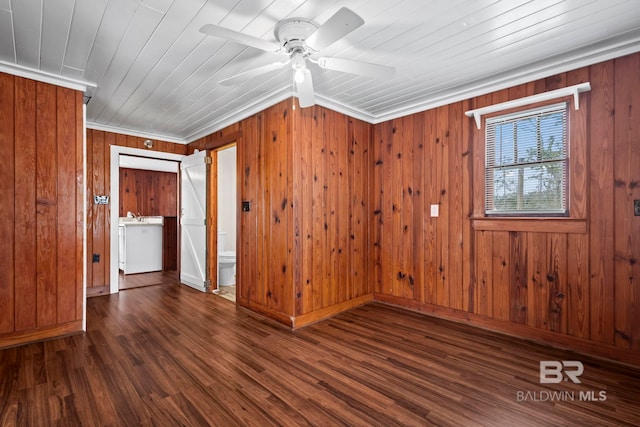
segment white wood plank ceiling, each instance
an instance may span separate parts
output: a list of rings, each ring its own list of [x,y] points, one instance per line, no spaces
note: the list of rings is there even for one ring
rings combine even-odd
[[[86,94],[92,97],[87,107],[87,126],[159,137],[184,142],[203,136],[295,94],[291,67],[286,67],[235,86],[222,86],[218,82],[239,72],[276,61],[276,55],[198,32],[202,25],[210,23],[274,42],[274,28],[281,19],[301,16],[321,25],[344,5],[363,17],[365,24],[323,51],[324,55],[394,66],[398,69],[393,79],[379,80],[323,69],[311,64],[317,103],[374,123],[622,55],[640,51],[640,1],[629,0],[227,0],[0,0],[0,71],[14,72],[35,71],[46,77],[91,83]]]

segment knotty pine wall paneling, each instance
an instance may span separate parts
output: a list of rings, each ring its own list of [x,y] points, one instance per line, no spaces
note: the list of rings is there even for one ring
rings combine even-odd
[[[269,315],[292,327],[302,326],[372,299],[373,293],[369,271],[369,167],[372,126],[321,107],[300,109],[293,98],[190,144],[189,151],[214,148],[236,141],[238,151],[239,201],[250,201],[251,211],[238,213],[239,232],[237,290],[239,304]]]
[[[294,123],[293,166],[294,249],[295,305],[296,326],[302,326],[372,298],[373,288],[369,278],[368,248],[369,244],[368,218],[369,202],[369,179],[368,168],[373,126],[325,108],[316,106],[308,108],[293,110]]]
[[[110,195],[110,145],[122,146],[148,150],[144,145],[145,138],[137,137],[92,129],[87,129],[86,141],[87,147],[87,225],[87,293],[89,297],[109,293],[110,273],[109,269],[110,259],[110,205],[95,205],[93,199],[94,195]],[[171,143],[165,141],[153,140],[153,151],[158,151],[179,154],[187,154],[187,145]],[[92,257],[94,253],[100,254],[100,262],[92,263]],[[145,202],[144,206],[154,209],[160,205]],[[168,198],[166,204],[171,205],[173,198]],[[126,194],[121,191],[120,193],[127,201]],[[148,215],[141,210],[136,209],[135,213],[139,212]],[[177,216],[174,211],[170,216]]]
[[[258,302],[274,312],[292,315],[292,256],[290,223],[291,219],[291,185],[289,169],[291,165],[291,124],[289,116],[290,104],[285,102],[258,114],[262,116],[263,132],[260,142],[261,157],[258,169],[262,179],[262,200],[258,201],[258,209],[262,208],[267,215],[262,215],[259,230],[263,238],[259,240],[258,255],[262,272],[258,286],[260,291],[256,293]]]
[[[637,79],[640,68],[640,54],[634,54],[376,125],[374,128],[372,167],[373,171],[371,264],[376,299],[427,312],[632,363],[640,363],[640,312],[634,304],[640,300],[639,268],[640,218],[633,216],[633,200],[640,199],[640,131],[638,127],[640,90]],[[463,111],[580,83],[590,80],[592,91],[581,95],[579,111],[570,111],[571,160],[569,178],[571,216],[568,220],[525,222],[520,220],[490,221],[475,220],[483,215],[484,129],[477,130],[474,121],[465,117]],[[429,216],[430,204],[439,204],[440,214],[436,219]],[[413,247],[413,257],[403,251],[405,247]]]
[[[349,188],[349,193],[347,199],[350,209],[348,217],[351,221],[349,232],[344,234],[347,239],[347,250],[351,257],[346,271],[350,274],[352,279],[346,300],[368,297],[373,294],[373,285],[371,278],[369,260],[370,256],[369,252],[370,228],[369,213],[372,206],[369,199],[370,187],[370,164],[373,126],[365,122],[347,117],[348,125],[347,135],[348,151],[348,173],[342,178]],[[302,216],[307,216],[303,211]]]
[[[635,168],[639,153],[636,100],[640,98],[637,82],[640,54],[634,54],[371,126],[347,118],[346,141],[360,131],[361,138],[370,138],[368,150],[349,152],[346,162],[340,156],[345,129],[340,123],[345,117],[318,107],[293,110],[292,168],[280,169],[272,159],[279,158],[283,165],[290,161],[268,152],[270,139],[283,137],[276,123],[285,115],[281,105],[239,123],[193,143],[189,149],[213,147],[238,134],[243,136],[238,143],[241,199],[251,201],[253,211],[240,214],[241,239],[238,293],[240,304],[254,308],[275,307],[268,292],[293,292],[293,314],[285,312],[281,321],[301,325],[346,308],[361,296],[373,291],[375,299],[496,330],[625,361],[640,364],[640,312],[633,304],[640,299],[638,254],[640,218],[633,216],[633,200],[638,199],[640,177]],[[584,82],[591,81],[592,91],[581,95],[581,109],[570,113],[571,154],[570,181],[571,218],[564,220],[522,221],[482,221],[484,152],[482,132],[463,113],[468,110]],[[294,209],[284,230],[294,237],[278,241],[293,250],[293,257],[264,247],[271,244],[272,222],[292,199]],[[266,282],[277,280],[275,270],[293,261],[292,286],[278,287]],[[292,179],[286,186],[276,185],[273,173],[292,173]],[[367,216],[359,223],[356,219],[359,195]],[[352,186],[346,198],[327,190],[338,187],[344,192],[347,181]],[[287,194],[287,201],[278,209],[273,193]],[[367,281],[356,279],[357,266],[366,266]],[[366,257],[355,256],[360,244],[366,244]],[[439,205],[439,217],[430,217],[430,206]],[[366,228],[366,238],[358,240],[357,226]],[[357,165],[361,160],[365,162],[358,183]],[[346,281],[337,277],[347,269],[351,275]],[[267,254],[278,255],[270,262],[264,262]],[[350,200],[350,211],[344,207],[344,199]],[[348,216],[351,230],[343,224]]]
[[[200,138],[188,144],[188,154],[193,154],[196,149],[201,151],[204,150],[213,150],[237,142],[242,136],[247,129],[256,129],[251,126],[247,127],[247,122],[243,121],[232,124],[223,129]]]
[[[640,69],[640,53],[614,60],[614,81],[615,93],[613,123],[615,142],[613,153],[613,165],[614,175],[613,185],[614,201],[613,205],[614,235],[614,296],[614,346],[640,351],[640,216],[633,216],[634,211],[633,206],[634,200],[640,200],[640,111],[640,87],[638,80]]]
[[[240,230],[237,251],[237,300],[239,304],[268,315],[290,326],[293,322],[293,258],[291,218],[292,204],[291,177],[291,132],[290,101],[284,101],[233,126],[241,131],[241,137],[237,139],[238,169],[242,172],[239,178],[239,202],[248,201],[251,207],[249,213],[238,210]],[[195,147],[206,148],[197,141]],[[218,134],[225,134],[224,130]]]
[[[178,198],[177,177],[177,173],[124,168],[120,168],[120,192],[121,202],[119,205],[119,216],[124,217],[129,212],[146,216],[154,216],[173,217],[177,216],[177,204]]]
[[[614,152],[616,145],[614,130],[615,100],[616,99],[614,74],[616,66],[613,60],[590,67],[590,77],[593,81],[590,94],[591,104],[589,127],[591,146],[589,151],[590,159],[590,197],[592,202],[597,201],[599,208],[590,210],[588,253],[589,287],[585,293],[585,298],[591,298],[593,302],[583,316],[585,320],[582,335],[594,341],[610,345],[614,343],[615,330],[613,317],[615,308],[614,295],[615,267],[610,255],[603,258],[602,254],[614,254],[614,217],[614,207],[615,193],[610,186],[614,183]]]
[[[445,138],[449,141],[448,148],[449,166],[443,173],[447,175],[448,189],[445,194],[450,208],[446,211],[463,213],[464,200],[463,169],[465,154],[469,150],[463,138],[462,124],[465,119],[464,112],[466,110],[464,101],[452,104],[449,110],[449,133]],[[448,217],[448,244],[449,248],[448,255],[449,270],[443,279],[443,283],[448,289],[449,306],[454,309],[459,310],[463,309],[464,291],[463,283],[464,271],[463,256],[464,242],[463,238],[464,230],[463,214]],[[509,310],[508,304],[505,309],[507,318]],[[509,280],[502,276],[502,281]]]
[[[237,141],[237,157],[239,173],[237,182],[239,187],[238,194],[238,202],[247,202],[250,207],[249,211],[238,210],[239,215],[237,219],[238,229],[237,238],[239,243],[236,252],[236,290],[237,300],[241,305],[250,306],[257,303],[257,295],[259,278],[262,274],[262,265],[258,265],[258,233],[259,215],[262,211],[259,205],[260,195],[262,191],[258,165],[261,154],[260,147],[260,142],[262,116],[254,115],[241,122],[242,134],[241,139]]]
[[[327,142],[324,134],[326,114],[316,114],[313,121],[309,127],[311,131],[311,153],[307,154],[311,159],[311,171],[314,183],[311,187],[311,194],[312,198],[310,201],[314,208],[311,212],[312,227],[311,231],[313,268],[310,280],[312,296],[312,309],[319,309],[324,307],[326,295],[330,289],[327,280],[327,272],[330,267],[325,257],[329,252],[327,233],[329,228],[327,207],[328,197],[326,190],[325,174],[326,166],[324,157],[327,152]]]
[[[0,73],[1,112],[0,117],[0,149],[3,160],[0,179],[3,201],[0,211],[0,227],[2,231],[2,254],[0,264],[0,348],[81,331],[82,325],[83,284],[82,261],[83,217],[82,198],[84,184],[83,175],[82,93],[76,91],[6,74]]]

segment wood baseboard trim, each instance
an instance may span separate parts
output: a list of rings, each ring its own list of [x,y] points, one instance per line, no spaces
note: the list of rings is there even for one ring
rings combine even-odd
[[[322,309],[296,316],[292,318],[293,325],[293,329],[297,329],[331,317],[342,312],[370,302],[374,300],[373,294],[367,294],[362,296],[339,303]]]
[[[87,298],[92,297],[106,295],[110,294],[110,287],[107,285],[103,286],[89,287],[87,289]]]
[[[252,302],[248,300],[238,296],[237,295],[236,300],[237,305],[241,306],[250,310],[261,314],[271,318],[289,327],[293,327],[293,322],[292,317],[285,314],[272,309]]]
[[[81,320],[78,320],[61,324],[40,328],[27,330],[14,333],[0,335],[0,349],[4,349],[34,342],[52,339],[83,332]]]
[[[489,318],[485,316],[419,302],[399,297],[375,293],[375,301],[426,314],[438,318],[466,324],[499,333],[557,348],[572,351],[594,357],[631,365],[636,367],[640,366],[640,353],[630,350],[590,341],[582,338],[559,334],[554,332],[542,330],[523,325],[515,324]]]

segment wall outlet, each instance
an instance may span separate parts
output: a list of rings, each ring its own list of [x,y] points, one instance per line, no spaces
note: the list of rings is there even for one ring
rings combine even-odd
[[[248,201],[242,201],[242,211],[245,212],[249,212],[250,210],[250,202]]]
[[[93,254],[92,258],[92,262],[95,263],[99,263],[100,261],[100,254]]]
[[[439,205],[437,204],[432,204],[430,207],[430,211],[431,217],[438,217],[439,215]]]
[[[640,200],[634,200],[634,215],[636,216],[640,216]]]

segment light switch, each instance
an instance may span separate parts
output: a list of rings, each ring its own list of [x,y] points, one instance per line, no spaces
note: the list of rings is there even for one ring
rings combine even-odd
[[[431,212],[431,217],[438,217],[439,215],[439,205],[437,204],[432,204],[430,208]]]

